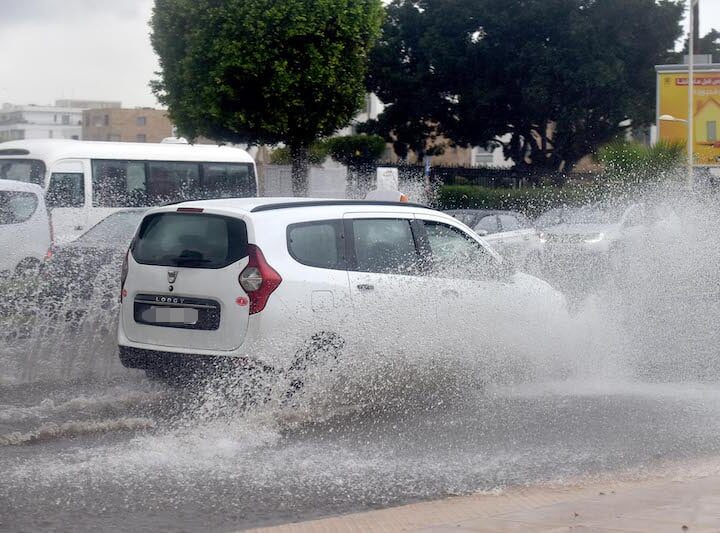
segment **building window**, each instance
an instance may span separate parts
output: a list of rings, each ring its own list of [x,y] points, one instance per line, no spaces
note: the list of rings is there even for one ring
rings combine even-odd
[[[110,141],[117,142],[121,141],[121,136],[118,134],[108,134],[107,136],[107,140]]]
[[[707,121],[707,142],[715,143],[718,139],[717,134],[717,121]]]
[[[139,126],[145,126],[146,124],[146,117],[144,116],[140,116],[136,117],[136,125]]]
[[[110,125],[109,124],[109,115],[107,114],[105,114],[103,118],[103,124],[106,126]]]
[[[53,137],[53,130],[49,130],[48,133],[48,138],[52,139]]]
[[[61,118],[61,123],[64,125],[69,125],[70,123],[70,115],[68,114],[63,114]]]
[[[92,117],[93,126],[96,127],[101,127],[104,125],[104,121],[103,116],[99,115],[96,115]]]
[[[54,122],[57,123],[57,114],[54,114]]]
[[[143,143],[147,142],[146,141],[146,135],[144,134],[137,134],[136,137],[136,142]]]

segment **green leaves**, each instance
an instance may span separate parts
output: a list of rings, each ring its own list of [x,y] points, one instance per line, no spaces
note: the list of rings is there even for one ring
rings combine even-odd
[[[316,139],[331,134],[348,124],[361,104],[368,52],[379,32],[383,10],[379,0],[157,0],[153,11],[151,42],[160,59],[161,78],[152,85],[160,101],[168,106],[170,116],[181,133],[192,138],[204,136],[221,141],[276,144],[280,142],[307,147]]]
[[[620,132],[619,123],[631,117],[635,128],[651,122],[655,103],[654,65],[663,63],[681,32],[682,0],[508,0],[502,3],[495,0],[394,0],[389,7],[382,38],[373,52],[368,85],[388,106],[373,130],[395,141],[400,150],[409,147],[422,155],[433,136],[442,135],[462,145],[484,145],[503,136],[504,153],[521,166],[569,170],[583,156],[593,152]]]

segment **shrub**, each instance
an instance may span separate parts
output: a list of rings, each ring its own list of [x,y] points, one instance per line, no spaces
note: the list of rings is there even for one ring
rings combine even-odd
[[[309,150],[309,162],[313,165],[320,165],[324,162],[328,155],[328,149],[325,141],[317,141],[312,144]],[[286,147],[279,147],[274,149],[270,155],[270,163],[276,165],[290,165],[292,164],[289,147],[285,146]]]
[[[380,159],[385,149],[385,141],[381,136],[373,135],[360,134],[356,135],[341,136],[329,138],[326,142],[328,151],[332,158],[352,169],[358,169],[372,165]]]
[[[616,140],[602,147],[598,153],[598,159],[604,166],[605,175],[608,180],[625,183],[636,183],[652,181],[664,181],[678,176],[678,169],[686,163],[685,150],[685,143],[674,141],[660,141],[653,146],[648,146],[635,142]]]
[[[474,208],[517,210],[532,218],[553,207],[564,205],[580,205],[601,200],[609,194],[609,190],[592,184],[570,185],[561,188],[557,187],[544,187],[513,189],[504,189],[462,185],[441,186],[438,197],[438,208],[443,209]]]

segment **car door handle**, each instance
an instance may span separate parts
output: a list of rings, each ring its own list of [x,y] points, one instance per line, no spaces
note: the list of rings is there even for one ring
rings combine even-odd
[[[459,297],[459,293],[457,291],[453,290],[443,290],[442,293],[441,293],[443,297],[448,298],[457,298]]]
[[[374,290],[374,286],[370,284],[358,284],[356,288],[362,291],[367,291]]]

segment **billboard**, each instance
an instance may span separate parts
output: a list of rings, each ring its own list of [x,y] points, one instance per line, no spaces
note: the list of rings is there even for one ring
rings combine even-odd
[[[693,134],[693,150],[695,164],[703,166],[720,166],[720,64],[698,66],[694,69],[693,80],[694,91]],[[685,142],[687,138],[688,96],[688,71],[685,65],[657,66],[657,109],[656,122],[658,129],[658,140]],[[659,120],[661,115],[670,115],[679,121]]]

